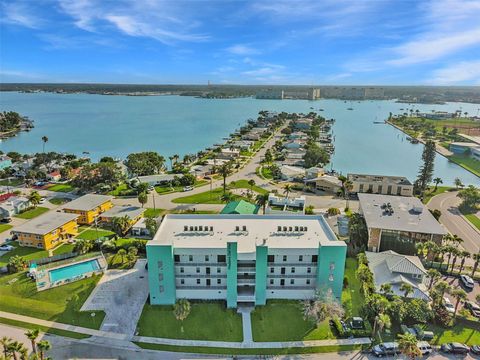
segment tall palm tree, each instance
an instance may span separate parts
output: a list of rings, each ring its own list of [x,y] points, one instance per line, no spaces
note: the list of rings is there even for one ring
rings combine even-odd
[[[33,329],[25,332],[26,337],[31,341],[32,349],[35,354],[37,353],[36,342],[37,339],[39,335],[39,329]]]
[[[227,163],[225,163],[220,166],[219,173],[222,176],[223,180],[223,191],[225,194],[226,190],[226,181],[227,177],[231,174],[232,168],[231,170],[231,165],[228,161]]]
[[[452,259],[450,274],[452,274],[454,270],[455,265],[458,257],[461,253],[462,252],[458,249],[454,247],[452,250],[453,260]],[[447,270],[448,272],[448,267]]]
[[[38,191],[33,191],[29,194],[28,199],[29,201],[32,206],[35,207],[40,203],[41,199],[41,197]]]
[[[462,301],[466,299],[467,298],[467,294],[463,289],[459,288],[457,288],[451,292],[451,294],[456,300],[454,312],[454,317],[455,319],[456,315],[460,301]]]
[[[413,360],[414,359],[421,355],[420,349],[418,348],[416,336],[410,333],[406,333],[406,334],[399,335],[399,339],[398,344],[400,351],[408,358]]]
[[[474,277],[475,274],[477,269],[480,262],[480,253],[479,253],[471,255],[473,260],[474,260],[474,264],[472,270],[471,277]]]
[[[182,323],[181,328],[182,333],[183,331],[183,322],[189,315],[191,310],[191,306],[189,301],[186,299],[181,299],[177,300],[174,306],[174,310],[173,310],[175,318]]]
[[[42,136],[41,141],[42,139],[43,145],[43,153],[45,153],[45,146],[46,144],[49,140],[47,136]]]
[[[381,292],[384,296],[388,297],[388,296],[393,294],[392,286],[389,282],[382,284],[380,287],[380,294]]]
[[[288,198],[289,195],[292,190],[292,186],[291,184],[287,184],[284,186],[284,190],[285,198]]]
[[[2,346],[3,350],[3,355],[5,359],[9,358],[7,357],[9,350],[8,351],[11,341],[12,343],[12,339],[6,336],[3,336],[0,340],[0,345]]]
[[[256,197],[256,203],[257,205],[262,207],[263,211],[264,215],[265,214],[266,208],[266,206],[268,202],[268,198],[269,194],[267,193],[263,194],[258,194]]]
[[[141,192],[138,196],[138,200],[140,203],[142,207],[143,208],[145,204],[146,204],[148,200],[148,196],[146,192]]]
[[[460,188],[464,186],[461,180],[460,181],[460,177],[459,179],[458,177],[454,179],[454,184],[457,190],[459,189],[457,188]]]
[[[434,290],[433,290],[438,296],[439,301],[442,301],[442,299],[445,293],[449,293],[451,291],[451,287],[447,282],[442,280],[442,281],[437,282],[434,286]]]
[[[441,178],[437,177],[433,179],[433,181],[435,184],[434,192],[436,192],[439,184],[443,183],[443,180]]]
[[[130,219],[127,215],[122,217],[114,217],[112,220],[112,227],[113,229],[117,234],[119,237],[124,236],[131,226]]]
[[[387,314],[381,313],[375,317],[375,320],[373,330],[372,337],[374,337],[378,334],[380,335],[384,328],[388,328],[387,329],[391,327],[391,320],[389,316]]]
[[[8,347],[9,351],[9,352],[12,356],[14,360],[18,360],[17,352],[18,353],[19,353],[23,352],[24,346],[23,344],[17,341],[14,341],[10,343]]]
[[[171,167],[172,170],[173,168],[173,162],[174,156],[169,156],[170,163]]]
[[[413,293],[413,289],[412,285],[411,285],[407,283],[402,283],[402,285],[398,289],[404,293],[404,297],[407,298],[409,294]]]
[[[40,353],[40,359],[43,360],[45,359],[45,352],[50,350],[51,349],[51,345],[49,341],[45,340],[39,341],[37,345]]]
[[[222,194],[221,199],[223,202],[227,203],[232,201],[233,199],[233,194],[230,192],[226,192]]]
[[[430,268],[427,272],[427,274],[430,279],[429,285],[428,288],[430,290],[435,282],[441,277],[441,273],[437,270],[433,268]]]

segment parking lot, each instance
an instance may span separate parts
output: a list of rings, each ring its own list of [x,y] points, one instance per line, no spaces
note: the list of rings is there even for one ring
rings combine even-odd
[[[467,300],[469,301],[476,302],[476,297],[480,292],[480,285],[476,282],[473,289],[469,289],[464,286],[460,279],[455,277],[449,276],[445,276],[441,279],[445,281],[453,288],[451,289],[456,289],[460,288],[466,291],[467,295]],[[456,303],[456,299],[452,296],[449,294],[445,294],[445,297],[449,298],[453,305],[457,304]],[[458,310],[462,309],[463,307],[463,303],[461,303]]]

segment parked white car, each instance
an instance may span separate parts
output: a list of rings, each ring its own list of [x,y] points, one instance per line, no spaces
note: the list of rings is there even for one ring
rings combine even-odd
[[[444,306],[447,311],[448,312],[453,314],[455,310],[453,305],[450,300],[446,297],[443,297],[443,302]]]
[[[470,276],[466,275],[461,275],[460,278],[461,282],[465,287],[469,289],[473,289],[474,287],[474,282],[472,278]]]
[[[422,355],[423,356],[431,354],[433,350],[431,345],[427,342],[425,341],[421,341],[417,343],[417,347],[418,347]]]
[[[185,186],[183,189],[184,192],[190,191],[194,189],[193,186]]]
[[[0,245],[0,251],[10,251],[14,249],[14,247],[10,245]]]

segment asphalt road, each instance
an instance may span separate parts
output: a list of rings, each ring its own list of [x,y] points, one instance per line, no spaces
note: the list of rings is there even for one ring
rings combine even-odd
[[[452,192],[446,192],[433,197],[427,205],[430,209],[439,209],[442,214],[439,221],[446,227],[449,232],[458,236],[463,239],[463,247],[472,254],[480,252],[480,232],[475,228],[463,217],[458,209],[458,206],[461,201],[457,196],[457,191]]]

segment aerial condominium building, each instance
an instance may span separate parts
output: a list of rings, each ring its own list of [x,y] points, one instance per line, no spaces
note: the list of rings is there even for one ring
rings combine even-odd
[[[153,239],[147,245],[147,250],[150,296],[150,303],[163,305],[174,304],[177,298],[226,300],[228,308],[235,308],[239,304],[264,305],[267,299],[305,299],[312,298],[317,290],[330,292],[340,300],[343,282],[346,253],[346,244],[338,239],[322,216],[288,215],[166,215]]]

